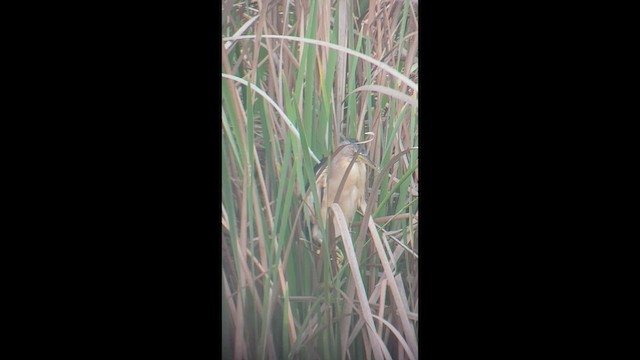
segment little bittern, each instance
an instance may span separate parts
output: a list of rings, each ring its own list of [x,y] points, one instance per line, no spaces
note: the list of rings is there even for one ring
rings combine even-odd
[[[364,196],[366,184],[366,163],[373,165],[364,153],[364,148],[354,141],[347,140],[341,142],[337,150],[333,156],[329,158],[326,166],[320,168],[316,176],[316,186],[318,190],[318,197],[321,201],[321,212],[320,217],[322,224],[326,224],[327,214],[328,209],[334,202],[338,204],[343,212],[348,224],[350,224]],[[318,227],[317,223],[314,223],[312,233],[313,240],[322,243],[322,233]],[[336,199],[337,192],[344,177],[344,184],[341,192]],[[337,237],[339,233],[338,227],[334,225],[334,233]],[[352,161],[355,163],[349,168]]]

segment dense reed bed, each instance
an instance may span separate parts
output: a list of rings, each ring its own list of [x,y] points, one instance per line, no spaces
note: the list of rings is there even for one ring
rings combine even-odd
[[[225,358],[252,359],[358,359],[373,358],[418,359],[419,296],[418,281],[418,102],[418,23],[417,2],[374,0],[354,1],[285,0],[281,1],[223,1],[222,6],[222,71],[222,170],[222,350]],[[338,267],[326,241],[319,249],[311,243],[311,219],[302,199],[315,188],[314,165],[336,148],[341,136],[368,141],[364,146],[378,169],[369,171],[364,208],[357,214],[351,228],[342,227],[337,245],[345,258]],[[347,223],[339,210],[332,214],[341,223]]]

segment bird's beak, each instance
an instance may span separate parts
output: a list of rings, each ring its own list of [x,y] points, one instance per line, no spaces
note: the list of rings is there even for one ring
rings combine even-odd
[[[360,161],[361,161],[372,168],[377,170],[377,167],[366,155],[362,154],[358,154],[358,157]]]

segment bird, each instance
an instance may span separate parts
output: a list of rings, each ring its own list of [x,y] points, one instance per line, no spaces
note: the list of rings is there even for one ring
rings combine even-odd
[[[342,140],[333,155],[327,160],[317,165],[316,180],[317,195],[321,202],[319,219],[324,226],[327,221],[328,209],[334,202],[339,205],[349,225],[352,221],[358,206],[363,202],[366,186],[367,170],[366,165],[375,166],[366,155],[364,147],[355,140]],[[321,244],[324,236],[317,223],[319,217],[315,216],[312,231],[312,237],[314,241]],[[334,234],[336,237],[340,234],[337,226],[334,222]],[[338,194],[339,187],[344,178],[343,190]],[[353,163],[349,170],[349,165]]]

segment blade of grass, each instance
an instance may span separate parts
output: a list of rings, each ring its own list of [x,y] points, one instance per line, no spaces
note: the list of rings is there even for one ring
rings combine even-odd
[[[375,224],[369,217],[369,229],[373,239],[373,243],[377,251],[380,260],[383,267],[385,276],[389,279],[388,283],[391,290],[392,296],[397,307],[397,312],[401,320],[403,327],[404,334],[407,339],[411,349],[411,353],[410,354],[416,358],[418,357],[418,349],[417,340],[415,336],[415,331],[413,327],[409,322],[407,314],[407,310],[403,305],[402,296],[398,287],[395,282],[393,274],[382,243],[375,228]]]
[[[297,41],[327,47],[336,50],[344,52],[362,59],[379,67],[391,75],[396,77],[401,81],[416,91],[418,91],[418,85],[395,69],[384,63],[362,53],[354,51],[354,50],[326,42],[313,39],[292,36],[272,35],[263,35],[262,38],[270,38],[288,40]],[[232,41],[256,38],[254,35],[242,35],[240,36],[235,36],[222,38],[225,41]]]
[[[339,205],[334,202],[330,207],[334,214],[334,221],[337,222],[343,241],[353,281],[356,287],[356,291],[360,304],[364,320],[367,326],[367,333],[371,342],[373,352],[376,359],[383,359],[382,347],[385,347],[381,339],[375,335],[377,335],[373,321],[371,310],[369,306],[368,299],[359,270],[360,268],[358,263],[346,220]]]

